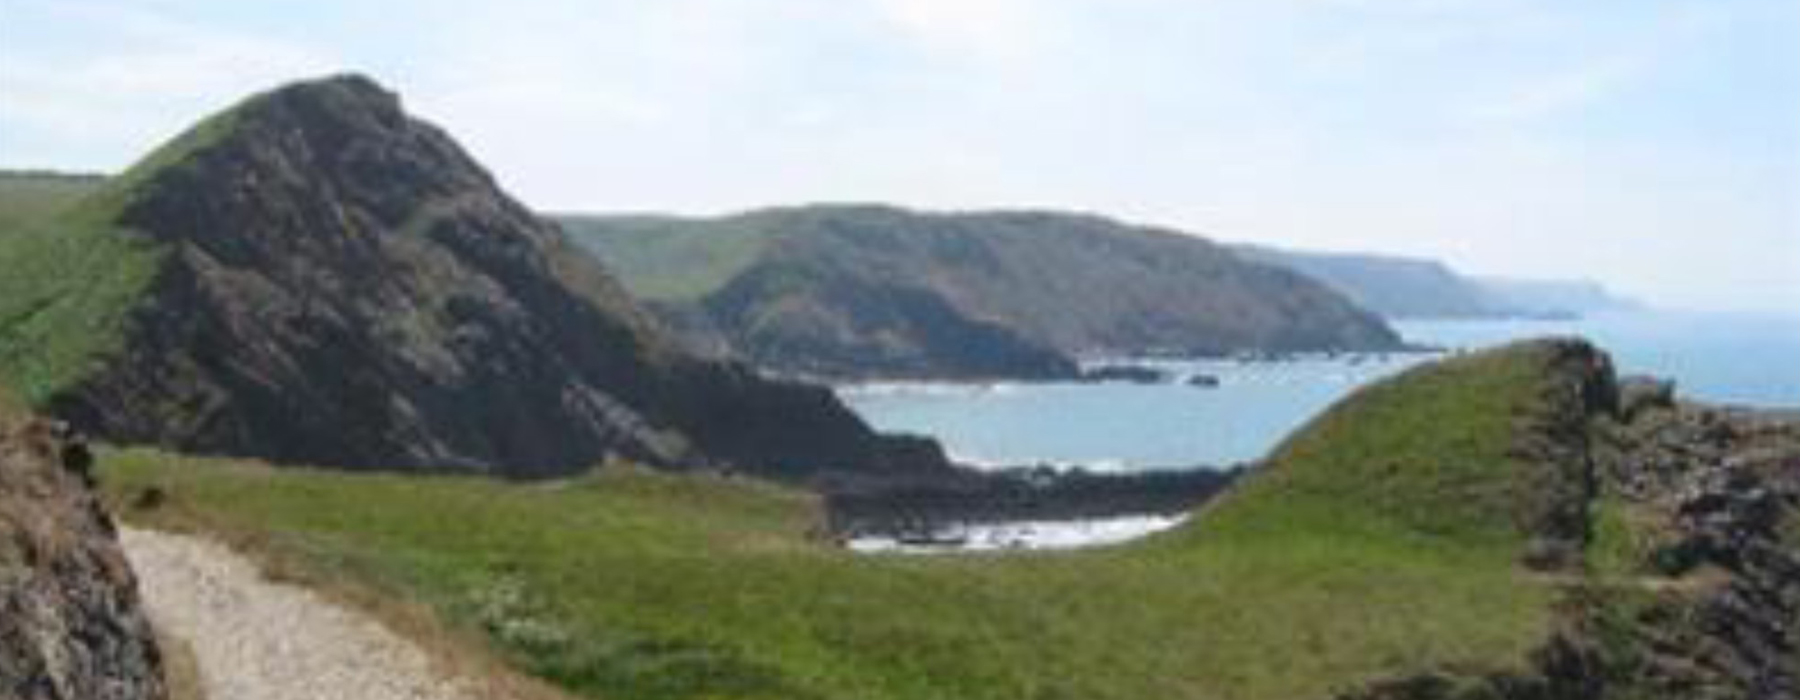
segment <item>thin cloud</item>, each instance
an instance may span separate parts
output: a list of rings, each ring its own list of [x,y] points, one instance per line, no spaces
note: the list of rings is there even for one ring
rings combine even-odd
[[[34,138],[0,142],[9,157],[53,161],[64,149],[95,154],[104,149],[130,152],[171,134],[199,114],[220,107],[220,95],[239,95],[299,76],[325,72],[340,64],[314,48],[175,19],[121,3],[19,2],[7,12],[33,16],[53,25],[76,26],[104,41],[103,51],[89,46],[54,47],[41,53],[8,50],[0,62],[0,122]],[[77,166],[86,168],[122,166],[118,160],[87,157]]]
[[[914,39],[935,50],[959,57],[1013,64],[1027,61],[1048,47],[1056,30],[1052,14],[1060,3],[1028,0],[876,0],[875,5],[884,17]]]
[[[399,90],[417,112],[449,129],[526,202],[545,209],[660,209],[704,214],[800,200],[882,200],[940,209],[1024,205],[1098,210],[1234,239],[1439,256],[1466,269],[1517,274],[1597,275],[1632,292],[1700,306],[1788,299],[1800,296],[1800,159],[1800,67],[1789,41],[1800,17],[1780,0],[1645,0],[1626,4],[1504,0],[528,0],[501,5],[465,0],[216,5],[198,0],[3,0],[6,40],[0,43],[0,165],[118,168],[203,113],[259,88],[341,67],[367,71]]]

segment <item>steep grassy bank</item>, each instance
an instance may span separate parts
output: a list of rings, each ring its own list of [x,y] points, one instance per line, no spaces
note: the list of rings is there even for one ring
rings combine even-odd
[[[1128,547],[1079,553],[930,558],[856,556],[818,539],[821,511],[811,497],[754,482],[617,470],[550,485],[512,486],[474,479],[364,476],[190,460],[142,450],[108,454],[103,479],[127,519],[150,525],[211,532],[317,578],[418,601],[522,667],[582,694],[612,698],[1319,698],[1377,681],[1435,671],[1471,674],[1522,672],[1553,626],[1554,578],[1531,574],[1517,564],[1541,529],[1534,505],[1568,492],[1562,472],[1528,445],[1548,439],[1547,426],[1584,420],[1576,402],[1588,375],[1570,363],[1570,344],[1534,344],[1418,369],[1347,400],[1289,442],[1269,467],[1184,529]]]

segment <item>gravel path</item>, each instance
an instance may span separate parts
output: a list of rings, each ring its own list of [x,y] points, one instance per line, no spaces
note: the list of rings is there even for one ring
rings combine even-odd
[[[152,621],[171,635],[188,641],[196,657],[208,700],[474,700],[475,693],[435,672],[425,652],[366,616],[326,600],[304,588],[265,580],[252,563],[219,544],[192,537],[126,528],[122,533],[123,546],[137,574]]]

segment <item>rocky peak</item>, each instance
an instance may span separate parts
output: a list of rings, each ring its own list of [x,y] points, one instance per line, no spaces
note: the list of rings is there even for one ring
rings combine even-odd
[[[119,202],[117,224],[159,250],[156,275],[128,320],[121,355],[52,402],[55,412],[108,439],[162,444],[182,449],[349,467],[451,468],[519,475],[555,475],[590,466],[611,455],[668,465],[734,465],[786,475],[896,468],[899,462],[943,463],[913,444],[899,446],[903,459],[824,390],[767,382],[740,368],[702,361],[682,353],[597,264],[571,248],[560,232],[501,191],[492,177],[440,129],[405,114],[398,98],[365,78],[341,75],[256,95],[198,125],[116,180],[103,195]]]

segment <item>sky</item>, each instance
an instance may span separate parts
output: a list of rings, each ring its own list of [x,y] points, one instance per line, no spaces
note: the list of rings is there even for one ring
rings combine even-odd
[[[0,0],[0,166],[115,172],[203,115],[282,82],[346,70],[365,73],[400,93],[411,111],[448,129],[519,198],[539,210],[651,211],[708,214],[796,202],[881,201],[932,209],[1049,208],[1091,211],[1232,241],[1436,257],[1467,273],[1592,278],[1630,295],[1669,307],[1800,312],[1800,0],[604,0],[219,2],[215,0]]]

